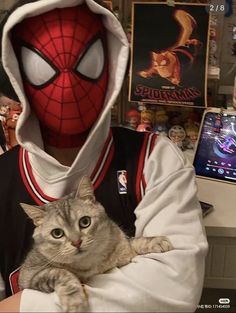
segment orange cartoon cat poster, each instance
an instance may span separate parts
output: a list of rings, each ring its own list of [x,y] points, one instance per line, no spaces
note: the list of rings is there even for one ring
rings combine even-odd
[[[132,7],[132,25],[133,29],[132,36],[131,63],[131,70],[129,92],[129,101],[196,107],[203,107],[207,106],[206,96],[207,92],[207,62],[209,18],[209,14],[206,8],[206,4],[175,3],[175,6],[169,6],[165,3],[134,3]]]

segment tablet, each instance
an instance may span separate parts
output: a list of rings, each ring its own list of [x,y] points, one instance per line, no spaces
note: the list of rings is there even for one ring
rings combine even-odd
[[[209,109],[204,112],[195,152],[193,164],[194,165],[197,176],[221,181],[231,183],[236,183],[236,111],[229,111],[217,109]]]

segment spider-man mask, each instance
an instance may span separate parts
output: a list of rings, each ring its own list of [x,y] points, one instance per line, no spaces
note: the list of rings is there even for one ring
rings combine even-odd
[[[81,144],[81,138],[85,137],[96,120],[102,109],[106,92],[108,79],[108,63],[106,51],[106,32],[101,20],[101,16],[93,13],[85,4],[70,8],[56,9],[38,16],[28,18],[13,28],[13,45],[20,64],[25,93],[40,122],[43,138],[46,143],[58,147],[75,147]]]

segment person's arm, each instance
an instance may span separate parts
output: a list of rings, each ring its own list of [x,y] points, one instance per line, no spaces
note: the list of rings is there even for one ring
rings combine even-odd
[[[207,243],[202,223],[200,206],[196,194],[196,188],[194,172],[192,166],[186,162],[180,150],[166,139],[159,139],[148,161],[145,171],[145,176],[147,183],[146,193],[143,199],[135,210],[136,218],[136,235],[152,236],[159,235],[167,235],[175,249],[166,253],[153,253],[148,255],[135,257],[131,263],[121,268],[117,268],[107,273],[95,276],[86,286],[86,290],[89,300],[89,307],[88,311],[93,312],[181,312],[194,312],[200,298],[203,284],[205,258],[207,250]],[[21,312],[33,312],[46,311],[45,307],[52,311],[58,309],[58,304],[56,298],[44,294],[26,289],[22,294],[21,301]]]
[[[7,312],[19,312],[21,296],[21,292],[18,293],[1,301],[0,304],[0,312],[4,313]]]
[[[198,199],[194,170],[192,166],[184,157],[181,151],[167,139],[159,138],[145,168],[145,177],[147,184],[145,196],[135,210],[136,218],[136,236],[145,236],[166,235],[170,240],[175,249],[166,253],[145,255],[134,258],[132,263],[108,273],[95,277],[87,287],[91,312],[100,311],[106,312],[113,310],[119,312],[194,312],[200,299],[203,285],[206,252],[208,247],[202,221],[202,214]]]
[[[60,304],[57,296],[55,292],[53,293],[47,294],[34,290],[24,290],[11,296],[1,301],[0,302],[0,313],[11,312],[17,313],[18,312],[51,312],[49,313],[57,312],[61,312]]]

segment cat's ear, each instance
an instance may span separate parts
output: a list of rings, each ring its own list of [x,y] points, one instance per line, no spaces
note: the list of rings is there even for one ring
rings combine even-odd
[[[152,59],[155,61],[156,59],[157,53],[156,53],[152,51],[150,52],[151,58]]]
[[[31,205],[23,203],[20,203],[21,206],[27,215],[32,219],[35,226],[40,226],[38,225],[42,224],[43,219],[44,215],[44,209],[43,211],[42,207]]]
[[[87,176],[83,176],[79,184],[75,197],[87,201],[91,202],[95,202],[96,201],[95,199],[93,186],[91,181],[89,177]]]

